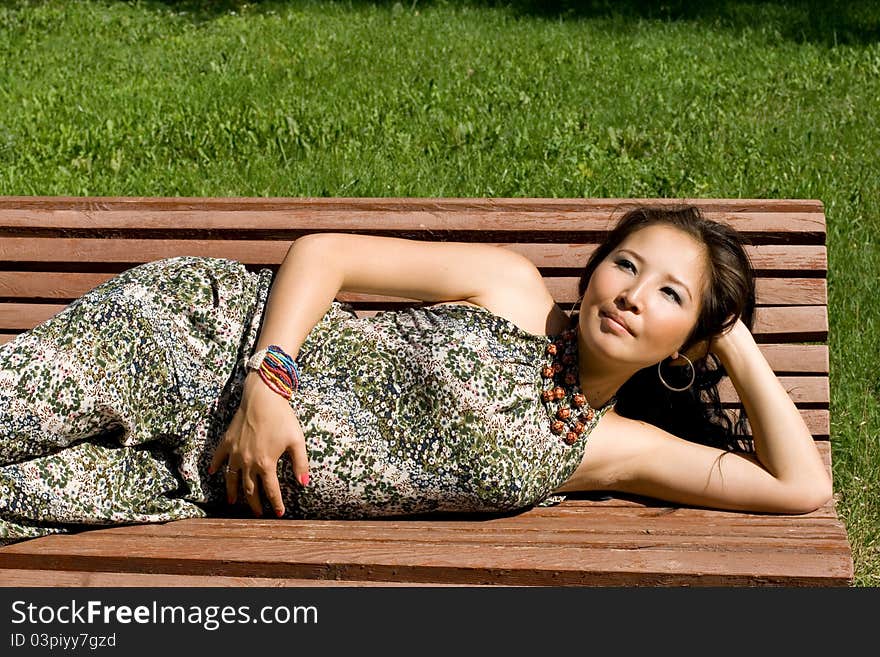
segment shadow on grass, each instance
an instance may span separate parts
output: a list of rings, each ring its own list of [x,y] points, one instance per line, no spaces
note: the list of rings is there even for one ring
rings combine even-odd
[[[775,28],[784,39],[801,43],[808,42],[832,46],[845,44],[862,45],[880,41],[880,3],[869,0],[669,0],[660,3],[655,0],[357,0],[307,0],[303,2],[288,2],[278,0],[142,0],[142,6],[159,6],[185,12],[195,20],[206,20],[247,7],[249,11],[277,11],[294,6],[313,5],[333,5],[358,8],[373,6],[384,7],[391,11],[408,13],[431,7],[486,7],[503,9],[519,16],[531,16],[562,20],[582,20],[614,18],[693,22],[697,25],[714,26],[740,31],[746,29]]]
[[[193,22],[204,22],[232,12],[280,12],[293,8],[329,6],[358,9],[375,6],[396,14],[411,13],[429,8],[456,7],[493,8],[509,12],[516,16],[529,16],[558,20],[645,19],[670,22],[691,22],[698,28],[702,26],[740,31],[748,29],[775,29],[781,38],[799,43],[810,42],[829,46],[842,45],[865,45],[880,41],[880,4],[874,0],[665,0],[661,2],[653,0],[277,0],[135,0],[139,6],[181,12]],[[2,4],[13,9],[52,3],[56,0],[10,0]],[[118,0],[130,4],[130,0]]]

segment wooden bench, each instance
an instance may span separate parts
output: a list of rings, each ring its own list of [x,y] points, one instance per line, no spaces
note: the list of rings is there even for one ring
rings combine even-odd
[[[586,494],[572,496],[561,505],[493,518],[455,517],[358,521],[203,519],[93,530],[79,534],[50,536],[0,548],[0,579],[5,585],[142,586],[259,585],[263,586],[354,585],[852,585],[853,569],[850,546],[833,501],[813,513],[797,516],[750,514],[678,507],[652,500],[620,496],[602,500]],[[311,232],[342,231],[430,240],[488,242],[526,254],[539,267],[559,305],[567,311],[575,300],[578,276],[589,254],[631,199],[213,199],[0,197],[0,342],[53,316],[72,300],[117,273],[143,262],[182,254],[237,259],[252,269],[279,266],[292,240]],[[822,203],[814,200],[696,200],[709,217],[728,222],[751,239],[749,252],[759,275],[756,339],[806,420],[830,469],[826,226]],[[340,293],[338,300],[351,302],[362,316],[416,301]],[[732,408],[739,401],[729,380],[722,389],[723,402]]]

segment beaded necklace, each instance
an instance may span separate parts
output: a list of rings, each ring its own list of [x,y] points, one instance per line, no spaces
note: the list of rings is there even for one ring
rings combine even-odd
[[[587,426],[596,416],[596,410],[591,407],[579,387],[579,365],[577,355],[578,347],[577,343],[578,325],[564,330],[545,350],[550,362],[543,366],[542,373],[544,380],[542,399],[555,418],[551,423],[552,432],[561,436],[566,444],[573,445],[584,432]],[[613,397],[602,408],[614,403]]]

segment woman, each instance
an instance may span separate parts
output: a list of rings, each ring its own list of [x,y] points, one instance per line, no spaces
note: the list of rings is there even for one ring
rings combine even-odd
[[[277,516],[354,518],[445,511],[496,512],[554,503],[571,490],[612,490],[719,508],[798,513],[816,509],[831,496],[831,483],[807,428],[749,333],[754,295],[750,265],[734,231],[703,219],[696,209],[641,208],[627,214],[587,263],[580,285],[579,312],[570,317],[555,304],[535,266],[512,251],[479,244],[432,242],[329,233],[296,240],[273,281],[269,269],[253,275],[232,260],[173,258],[136,267],[99,286],[50,320],[3,346],[0,355],[0,537],[5,542],[98,524],[159,521],[226,513],[243,498],[256,516],[267,507]],[[360,318],[333,297],[341,290],[415,298],[438,303]],[[743,400],[754,435],[754,452],[740,450],[741,430],[720,413],[715,383],[726,369]]]

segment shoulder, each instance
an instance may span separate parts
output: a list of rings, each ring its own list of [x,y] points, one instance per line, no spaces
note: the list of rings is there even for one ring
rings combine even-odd
[[[525,331],[535,335],[555,335],[563,331],[569,325],[569,317],[559,306],[548,289],[539,271],[532,266],[532,271],[525,271],[514,280],[508,280],[490,290],[468,299],[467,302],[485,308],[494,314],[506,319]]]
[[[569,316],[558,306],[540,272],[533,262],[521,253],[505,248],[488,244],[468,244],[443,243],[442,261],[444,277],[461,276],[469,280],[468,285],[474,289],[469,295],[454,297],[448,296],[449,301],[442,301],[432,305],[469,305],[484,308],[493,314],[506,319],[525,331],[534,335],[556,335],[569,326]],[[455,259],[456,249],[468,256],[464,259]],[[416,258],[421,262],[430,254],[426,250]],[[479,262],[479,267],[464,266]]]

